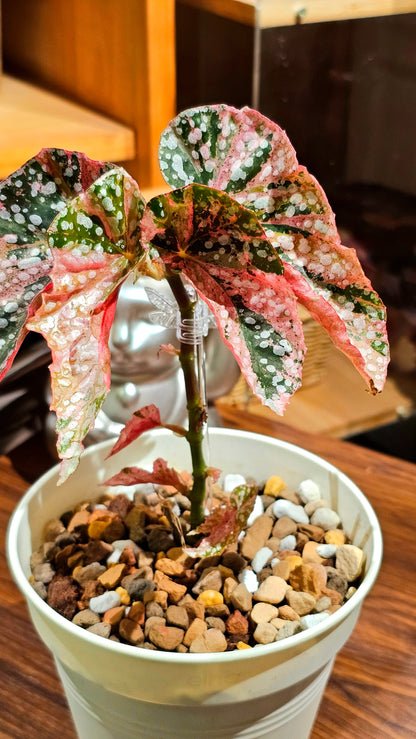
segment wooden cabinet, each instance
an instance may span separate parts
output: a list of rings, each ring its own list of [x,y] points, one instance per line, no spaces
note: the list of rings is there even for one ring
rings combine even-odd
[[[162,185],[157,159],[157,150],[160,133],[175,113],[175,67],[174,0],[70,0],[38,0],[30,4],[24,0],[2,0],[3,54],[3,70],[27,84],[5,77],[0,94],[0,162],[10,171],[44,146],[80,149],[92,157],[112,160],[123,164],[144,189]],[[3,167],[0,177],[6,174]]]

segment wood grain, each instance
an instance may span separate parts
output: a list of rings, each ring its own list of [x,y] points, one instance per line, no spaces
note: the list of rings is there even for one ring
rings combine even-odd
[[[92,159],[117,162],[135,158],[135,138],[133,129],[105,117],[77,104],[72,103],[40,88],[4,74],[1,81],[0,98],[0,178],[6,177],[39,151],[46,145],[53,147],[87,152]]]
[[[365,737],[369,739],[381,739],[416,736],[416,652],[415,647],[416,585],[415,577],[416,551],[414,524],[416,509],[416,465],[330,438],[302,432],[284,424],[226,408],[223,417],[224,425],[251,430],[284,439],[319,454],[339,467],[359,485],[374,506],[380,520],[384,537],[384,560],[379,578],[363,607],[359,622],[350,640],[338,656],[310,739]],[[20,595],[7,570],[2,543],[0,567],[0,660],[2,671],[0,686],[0,737],[10,739],[75,739],[75,734],[51,657],[34,633]],[[0,531],[3,542],[8,517],[28,484],[14,469],[9,459],[2,457],[0,461]]]
[[[281,27],[298,23],[313,23],[409,13],[416,10],[415,0],[363,0],[359,3],[355,0],[308,0],[308,2],[293,2],[293,0],[248,0],[179,0],[181,3],[212,12],[235,21],[249,25],[257,25],[261,28]]]
[[[104,2],[100,0],[39,0],[32,4],[23,0],[3,0],[3,41],[5,65],[10,71],[120,122],[134,130],[136,142],[136,154],[125,166],[143,188],[162,185],[163,181],[158,167],[157,154],[159,136],[175,112],[175,65],[174,0],[119,0],[115,2]]]

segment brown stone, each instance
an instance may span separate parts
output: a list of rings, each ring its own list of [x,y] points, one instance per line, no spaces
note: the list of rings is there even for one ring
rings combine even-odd
[[[244,583],[239,583],[236,588],[232,591],[230,599],[232,604],[235,608],[240,610],[244,612],[250,611],[252,607],[252,594],[248,590]]]
[[[290,607],[297,613],[301,616],[305,615],[311,612],[315,606],[316,600],[310,593],[296,591],[294,590],[289,590],[287,593],[286,598]]]
[[[172,559],[168,557],[162,557],[156,561],[155,565],[155,569],[159,570],[165,574],[172,577],[180,577],[184,574],[185,570],[184,566],[180,561]]]
[[[298,532],[307,535],[310,540],[317,542],[323,542],[325,532],[321,527],[310,524],[297,524]]]
[[[127,617],[139,624],[143,626],[145,621],[146,609],[145,604],[141,601],[136,601],[132,603],[132,604],[128,612]]]
[[[302,564],[302,565],[294,569],[289,576],[289,582],[295,590],[302,591],[309,593],[316,599],[320,596],[321,590],[317,571],[312,567],[306,564]]]
[[[284,605],[279,607],[279,618],[283,619],[284,620],[297,621],[301,620],[299,615],[293,608],[288,605]]]
[[[64,576],[56,575],[49,584],[47,598],[47,603],[55,610],[67,619],[71,620],[77,611],[77,602],[79,595],[79,589],[70,576]]]
[[[105,612],[102,617],[102,621],[109,624],[113,627],[119,624],[124,615],[125,610],[125,606],[118,606],[110,609]]]
[[[187,630],[184,636],[183,641],[184,645],[189,647],[194,640],[198,638],[201,634],[207,630],[207,625],[205,621],[199,618],[195,618]]]
[[[205,614],[205,606],[200,602],[193,598],[190,594],[186,594],[178,603],[179,606],[183,606],[186,608],[190,621],[197,618],[204,620]]]
[[[185,607],[176,605],[170,605],[166,611],[166,620],[168,625],[175,626],[184,630],[185,632],[189,627],[189,618],[188,613]]]
[[[133,503],[128,497],[123,494],[118,494],[111,499],[107,507],[109,511],[114,512],[120,519],[124,519],[133,507]]]
[[[279,609],[275,606],[269,603],[258,602],[254,606],[250,614],[250,618],[253,624],[259,625],[257,624],[264,622],[270,622],[272,619],[277,617],[279,613]]]
[[[228,633],[239,634],[247,634],[249,630],[249,625],[248,620],[239,610],[235,610],[228,618],[225,623]]]
[[[248,528],[245,536],[241,542],[240,549],[242,555],[251,560],[255,555],[259,549],[263,547],[270,536],[273,525],[273,519],[264,513],[256,519],[250,528]]]
[[[121,638],[133,645],[137,646],[142,644],[144,640],[144,634],[142,629],[140,625],[134,621],[128,618],[123,618],[119,624],[118,632]]]
[[[233,577],[227,577],[224,582],[222,590],[225,602],[230,603],[231,596],[233,592],[238,586],[237,580]]]
[[[163,573],[159,571],[156,571],[154,580],[159,590],[163,590],[168,593],[168,598],[171,603],[176,604],[178,603],[180,599],[184,596],[187,590],[186,586],[176,583]]]
[[[112,590],[119,585],[125,573],[126,569],[126,564],[117,564],[110,567],[98,577],[98,581],[107,589]]]
[[[86,545],[84,552],[84,565],[90,564],[93,562],[100,562],[108,557],[112,552],[113,548],[110,544],[99,539],[89,541]]]
[[[265,622],[260,622],[257,626],[254,632],[253,636],[256,642],[260,644],[266,644],[273,643],[276,639],[278,631],[271,623]]]
[[[288,586],[285,580],[282,578],[272,575],[262,582],[253,597],[254,600],[274,604],[279,604],[284,599]]]
[[[218,629],[209,629],[191,643],[189,650],[192,653],[200,653],[223,652],[227,650],[227,641],[223,633]]]
[[[272,573],[274,575],[280,577],[285,580],[288,580],[290,573],[290,563],[286,560],[281,560],[273,566]]]
[[[297,530],[297,526],[295,522],[291,518],[287,516],[283,516],[277,520],[273,527],[272,533],[274,537],[281,539],[291,534],[295,534]]]
[[[149,630],[149,638],[152,643],[160,649],[166,651],[173,651],[183,642],[184,632],[182,629],[172,626],[168,626],[160,624],[156,624]]]
[[[314,563],[322,564],[325,560],[317,552],[317,548],[319,545],[319,543],[314,541],[309,541],[305,546],[303,550],[302,555],[303,561],[307,564],[311,562],[316,562]]]

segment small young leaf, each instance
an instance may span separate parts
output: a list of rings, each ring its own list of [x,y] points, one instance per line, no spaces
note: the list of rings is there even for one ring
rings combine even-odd
[[[148,405],[135,412],[132,417],[121,431],[118,439],[107,456],[107,458],[115,454],[120,451],[142,435],[145,431],[162,426],[159,410],[155,405]]]
[[[0,184],[0,269],[3,276],[0,303],[0,380],[8,370],[27,332],[25,324],[39,304],[39,295],[50,282],[49,274],[52,267],[52,260],[45,232],[52,221],[67,202],[91,185],[110,165],[90,160],[83,154],[53,149],[44,149]]]
[[[196,533],[209,534],[194,548],[185,547],[185,552],[192,557],[205,557],[220,553],[230,544],[236,541],[240,532],[244,530],[249,516],[253,508],[256,497],[257,490],[254,486],[244,485],[237,488],[226,502],[215,508],[212,512],[198,528]]]
[[[166,462],[162,459],[158,457],[153,464],[153,470],[151,471],[134,467],[126,467],[118,473],[107,480],[104,484],[110,486],[121,485],[126,486],[144,483],[152,483],[156,485],[166,485],[173,486],[177,491],[186,495],[190,490],[178,472],[172,468],[168,467]]]

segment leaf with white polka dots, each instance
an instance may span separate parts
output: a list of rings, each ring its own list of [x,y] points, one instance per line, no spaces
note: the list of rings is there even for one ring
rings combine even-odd
[[[368,384],[372,392],[380,391],[384,385],[389,357],[385,307],[361,268],[355,250],[341,245],[333,213],[322,190],[314,178],[303,168],[299,169],[286,180],[270,188],[262,203],[258,200],[251,202],[251,207],[261,221],[269,240],[275,247],[285,265],[285,276],[297,298],[327,331],[336,346],[349,358]]]
[[[235,271],[210,265],[199,265],[192,261],[182,263],[182,270],[213,313],[224,342],[234,355],[249,386],[262,403],[279,414],[283,413],[291,397],[301,385],[302,370],[305,351],[302,323],[299,318],[296,299],[283,276],[258,272],[252,273]]]
[[[156,247],[167,268],[180,270],[192,283],[201,297],[213,311],[224,340],[234,355],[253,392],[267,405],[281,413],[300,384],[304,350],[302,324],[298,316],[296,300],[281,273],[281,264],[274,249],[267,241],[255,215],[241,206],[227,194],[201,185],[191,185],[149,201],[143,229],[151,244]]]
[[[128,274],[147,258],[140,241],[141,221],[145,204],[136,184],[124,170],[116,169],[105,173],[92,184],[89,189],[70,202],[53,221],[48,232],[54,262],[51,274],[52,289],[43,295],[42,305],[28,325],[29,329],[42,333],[52,352],[51,374],[53,399],[51,407],[57,414],[58,452],[63,461],[60,478],[61,483],[76,467],[83,448],[82,441],[89,429],[93,427],[96,415],[110,387],[110,355],[108,345],[109,333],[114,316],[115,304],[119,286]]]
[[[302,167],[298,166],[295,152],[286,135],[277,125],[255,111],[245,108],[240,111],[226,106],[210,106],[186,111],[175,118],[162,136],[159,156],[163,173],[169,184],[176,187],[180,183],[199,182],[233,193],[236,200],[254,211],[261,221],[271,242],[287,265],[285,272],[292,288],[299,300],[328,332],[337,347],[346,354],[367,382],[372,392],[380,391],[384,385],[389,357],[385,308],[361,269],[355,251],[341,246],[335,223],[335,218],[320,184]]]
[[[186,110],[178,115],[162,133],[159,151],[160,168],[168,184],[175,188],[195,182],[211,186],[233,194],[243,191],[249,186],[262,191],[270,181],[280,179],[294,170],[297,166],[296,154],[285,132],[270,120],[256,111],[246,108],[239,110],[226,105],[211,105]]]
[[[279,274],[283,271],[282,263],[275,249],[270,245],[256,216],[225,193],[202,185],[191,185],[154,198],[149,202],[143,228],[147,238],[158,251],[163,261],[173,268],[177,259],[224,267],[237,271],[250,269]]]
[[[1,283],[0,306],[0,380],[8,370],[27,332],[25,324],[38,305],[40,294],[50,282],[49,274],[52,267],[52,261],[45,232],[52,221],[71,199],[91,185],[110,165],[92,161],[82,154],[53,149],[45,149],[0,183],[0,279]]]
[[[109,332],[114,318],[118,288],[125,276],[128,263],[125,256],[93,251],[86,255],[78,255],[66,250],[53,248],[52,289],[42,295],[42,305],[28,324],[29,329],[39,332],[45,337],[52,352],[51,379],[53,397],[51,407],[56,413],[57,419],[56,428],[58,435],[57,450],[62,460],[60,482],[64,481],[76,468],[83,448],[82,441],[89,429],[93,427],[95,418],[110,388],[110,353],[108,347]]]

